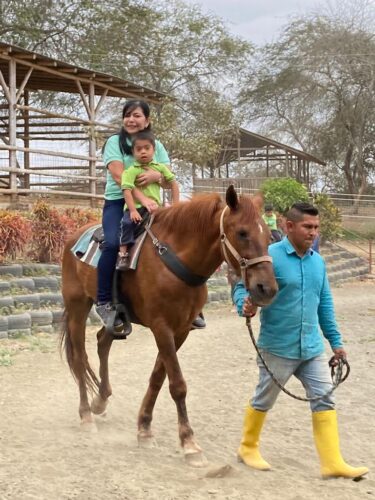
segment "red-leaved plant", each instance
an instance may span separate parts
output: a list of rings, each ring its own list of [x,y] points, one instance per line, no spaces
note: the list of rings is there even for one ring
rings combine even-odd
[[[18,253],[23,249],[30,239],[31,233],[30,223],[24,216],[17,212],[5,210],[0,210],[0,263],[2,263],[8,259],[15,259]]]

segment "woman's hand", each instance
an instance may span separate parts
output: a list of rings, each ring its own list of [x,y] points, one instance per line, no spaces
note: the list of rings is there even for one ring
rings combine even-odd
[[[135,181],[136,186],[140,187],[144,187],[152,183],[157,183],[162,180],[163,177],[161,173],[147,167],[146,167],[143,172],[136,177],[136,183]]]
[[[252,302],[250,297],[246,297],[246,298],[244,301],[242,310],[243,316],[250,317],[254,317],[257,311],[257,306],[255,306]]]

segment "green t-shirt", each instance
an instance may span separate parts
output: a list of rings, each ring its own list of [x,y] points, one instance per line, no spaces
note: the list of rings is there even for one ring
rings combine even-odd
[[[107,142],[106,142],[103,154],[103,161],[106,168],[111,161],[119,161],[123,163],[125,170],[135,163],[135,158],[131,155],[123,154],[120,149],[119,139],[119,135],[117,134],[108,138]],[[114,180],[108,169],[107,170],[105,191],[104,195],[105,199],[110,200],[123,199],[123,194],[121,188]],[[165,165],[170,165],[170,160],[167,151],[160,141],[156,140],[155,149],[154,160]]]
[[[138,175],[143,172],[144,168],[148,167],[161,173],[167,182],[174,180],[175,176],[166,165],[153,161],[145,165],[141,165],[139,162],[134,162],[134,165],[123,171],[121,181],[121,189],[129,189],[131,190],[135,188],[135,180]],[[159,183],[152,183],[144,187],[138,189],[146,196],[154,200],[159,205],[161,205],[160,192],[160,187]],[[141,203],[134,199],[136,208],[142,207]],[[125,210],[127,207],[125,204]]]
[[[271,216],[267,216],[266,214],[263,214],[263,219],[264,221],[267,225],[270,230],[277,230],[277,221],[276,214],[273,213]]]

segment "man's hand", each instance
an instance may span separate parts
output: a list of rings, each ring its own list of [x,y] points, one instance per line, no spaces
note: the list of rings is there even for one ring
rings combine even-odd
[[[135,223],[140,223],[138,222],[142,221],[142,217],[136,209],[130,211],[130,219]]]
[[[339,359],[346,359],[347,357],[346,351],[342,348],[335,348],[337,349],[333,349],[334,356],[334,360],[332,364],[333,366],[337,366],[338,364]]]
[[[142,205],[146,208],[149,213],[153,213],[155,211],[159,208],[159,205],[153,200],[149,198],[146,198],[142,200]]]
[[[246,297],[246,298],[244,301],[242,310],[243,316],[250,317],[254,317],[257,311],[257,306],[253,305],[253,304],[250,297]]]
[[[144,187],[152,183],[158,183],[161,179],[161,173],[154,170],[147,167],[146,167],[143,172],[137,175],[135,183],[137,187]]]

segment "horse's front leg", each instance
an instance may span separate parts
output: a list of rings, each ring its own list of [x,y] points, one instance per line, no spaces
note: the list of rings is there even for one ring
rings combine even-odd
[[[109,372],[108,359],[113,340],[113,336],[107,333],[105,327],[102,327],[97,334],[97,350],[100,362],[99,373],[100,377],[99,394],[95,395],[91,404],[91,411],[97,415],[102,415],[105,413],[108,403],[108,399],[112,394],[112,390],[109,379]]]
[[[149,382],[148,388],[141,405],[138,416],[138,442],[140,446],[148,447],[152,444],[153,434],[151,428],[151,424],[153,416],[153,411],[156,400],[166,377],[166,372],[160,354],[158,354]]]
[[[189,422],[186,405],[187,386],[182,374],[177,355],[178,348],[182,345],[188,334],[188,331],[174,338],[172,331],[166,328],[154,333],[158,348],[160,357],[162,361],[169,380],[169,388],[171,396],[176,405],[178,417],[178,426],[179,436],[186,460],[190,465],[198,467],[205,465],[205,459],[201,449],[194,439],[194,434]]]

